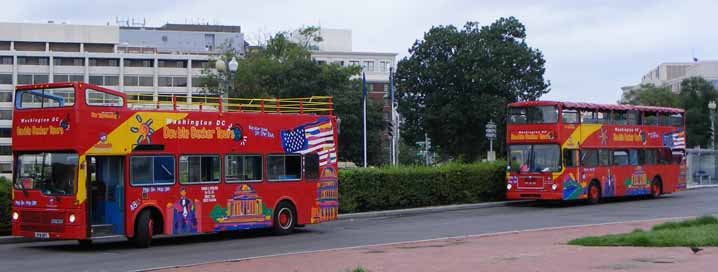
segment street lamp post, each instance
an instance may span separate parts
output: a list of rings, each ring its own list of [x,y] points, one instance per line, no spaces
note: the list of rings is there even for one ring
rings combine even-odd
[[[709,111],[711,124],[711,140],[710,147],[711,149],[715,149],[715,129],[714,125],[715,121],[715,113],[717,106],[715,101],[710,101],[708,104]]]
[[[225,63],[225,61],[221,59],[217,60],[215,67],[218,71],[227,73],[227,77],[223,77],[223,87],[220,94],[220,99],[224,102],[224,96],[229,93],[229,91],[233,89],[233,85],[232,76],[237,72],[238,68],[238,62],[235,56],[228,62],[230,63]]]

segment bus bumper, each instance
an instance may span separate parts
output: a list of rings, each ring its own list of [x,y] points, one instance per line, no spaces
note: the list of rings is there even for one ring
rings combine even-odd
[[[525,190],[527,191],[509,191],[506,196],[508,200],[563,200],[563,195],[561,191],[555,192],[540,191],[536,190],[531,191]]]
[[[87,231],[84,216],[80,216],[79,211],[52,211],[54,212],[19,210],[20,215],[19,220],[12,221],[12,235],[42,240],[49,239],[87,239]],[[69,222],[69,215],[75,215],[75,222]]]

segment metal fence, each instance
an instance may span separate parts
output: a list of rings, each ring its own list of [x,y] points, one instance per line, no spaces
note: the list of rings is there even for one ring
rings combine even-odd
[[[687,149],[688,186],[709,185],[718,185],[718,150],[712,149]]]

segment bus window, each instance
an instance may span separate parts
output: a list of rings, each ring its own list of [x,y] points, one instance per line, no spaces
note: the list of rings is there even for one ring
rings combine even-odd
[[[581,165],[584,167],[594,167],[598,166],[598,151],[593,149],[586,149],[581,151]]]
[[[90,89],[86,89],[86,104],[92,106],[109,106],[120,107],[124,105],[123,98],[120,96]]]
[[[317,180],[319,177],[319,172],[320,162],[319,155],[315,153],[310,153],[312,154],[306,154],[304,157],[304,172],[305,180]]]
[[[581,116],[581,123],[588,124],[593,124],[598,123],[598,121],[595,117],[595,112],[591,111],[582,111],[580,112]]]
[[[577,110],[573,109],[563,109],[562,114],[562,119],[563,123],[571,124],[575,124],[579,123],[579,114]]]
[[[613,120],[615,125],[628,125],[628,113],[625,111],[614,111],[613,114]]]
[[[658,117],[657,113],[653,112],[645,112],[644,115],[643,125],[654,126],[658,125]]]
[[[578,150],[574,149],[564,149],[563,154],[563,156],[564,166],[568,168],[569,167],[578,167]]]
[[[610,124],[611,122],[610,111],[598,111],[596,112],[595,113],[595,118],[599,124]]]
[[[636,111],[628,111],[627,114],[627,125],[640,125],[641,123],[641,116],[640,112]]]
[[[529,157],[531,149],[531,145],[511,145],[509,148],[510,166],[510,171],[515,173],[522,172],[528,172],[528,167]]]
[[[512,124],[527,124],[526,108],[510,108],[509,111],[509,123]]]
[[[659,116],[659,125],[662,126],[669,126],[671,125],[670,121],[670,117],[668,114],[664,113],[660,113]]]
[[[630,149],[629,152],[630,165],[634,165],[634,166],[638,165],[639,160],[638,155],[638,150],[634,149]]]
[[[598,162],[600,166],[610,166],[611,164],[610,159],[611,155],[610,150],[606,149],[602,149],[598,150],[598,156],[599,160]]]
[[[18,91],[16,94],[16,109],[22,109],[47,108],[70,107],[74,105],[75,98],[74,89],[70,87],[70,88],[41,89],[35,90],[28,90]]]
[[[246,182],[255,182],[262,181],[262,155],[227,155],[225,158],[225,180],[227,183]]]
[[[667,164],[671,163],[671,150],[669,149],[664,149],[659,149],[658,154],[658,160],[660,164]]]
[[[273,181],[282,181],[301,180],[301,156],[297,154],[289,154],[287,155],[267,155],[267,172],[268,180]]]
[[[672,163],[674,164],[678,164],[682,163],[684,157],[684,153],[681,151],[673,151],[672,154]]]
[[[655,149],[642,149],[643,157],[642,155],[643,159],[640,163],[640,164],[645,165],[653,165],[657,164],[657,150]]]
[[[670,115],[670,125],[676,127],[682,127],[683,125],[683,115],[679,113],[675,113]]]
[[[620,166],[624,166],[629,165],[629,159],[628,152],[624,150],[616,150],[614,151],[613,152],[613,165]]]
[[[149,185],[167,185],[174,184],[175,176],[175,158],[172,156],[132,156],[130,162],[130,167],[131,171],[130,175],[131,179],[131,184],[140,186]]]
[[[180,184],[206,183],[218,183],[220,180],[220,160],[219,156],[208,156],[184,155],[180,157],[179,169],[180,167]]]

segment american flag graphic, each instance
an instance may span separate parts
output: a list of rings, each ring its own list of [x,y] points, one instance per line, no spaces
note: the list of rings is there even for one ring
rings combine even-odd
[[[329,163],[333,163],[337,162],[337,155],[334,140],[333,130],[331,121],[327,118],[320,118],[317,122],[306,124],[298,127],[292,130],[281,130],[282,146],[286,153],[301,153],[299,154],[316,153],[319,155],[320,163],[320,167]]]
[[[668,147],[672,149],[686,149],[685,133],[682,129],[671,133],[667,133],[663,135],[663,138],[664,146]]]

